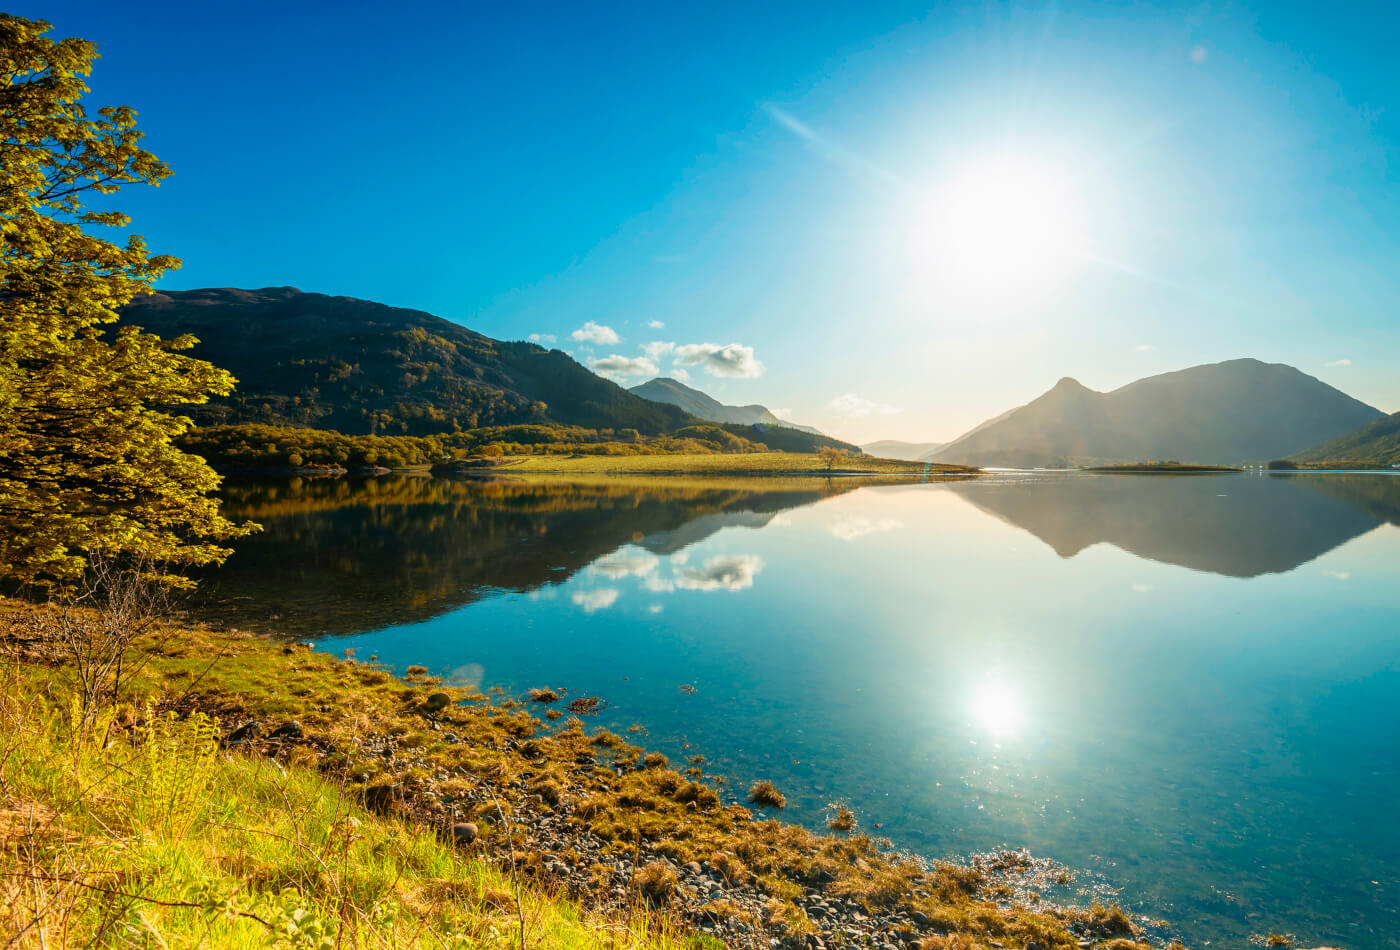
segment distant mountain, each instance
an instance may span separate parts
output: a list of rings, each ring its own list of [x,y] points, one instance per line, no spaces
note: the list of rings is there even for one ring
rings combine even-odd
[[[121,324],[141,326],[166,338],[189,332],[201,340],[192,353],[232,372],[239,381],[234,395],[182,410],[202,424],[263,423],[331,429],[350,434],[430,434],[484,426],[549,421],[592,428],[634,428],[645,434],[661,434],[696,421],[679,408],[643,399],[586,369],[564,353],[526,342],[500,342],[432,314],[346,297],[334,297],[283,287],[248,290],[226,288],[157,293],[135,300],[122,311]]]
[[[1386,467],[1400,463],[1400,411],[1377,420],[1355,431],[1312,448],[1289,456],[1291,460],[1299,462],[1332,462],[1342,465],[1362,464],[1380,467]]]
[[[934,453],[933,461],[987,466],[1060,467],[1082,464],[1166,460],[1203,464],[1228,464],[1285,457],[1367,425],[1383,413],[1290,366],[1240,359],[1145,378],[1108,393],[1096,392],[1067,377],[1038,399],[978,427]]]
[[[897,459],[915,461],[927,461],[936,452],[943,447],[944,443],[914,443],[895,440],[880,440],[859,446],[866,454],[880,458]]]
[[[734,424],[780,426],[818,435],[822,434],[817,428],[800,425],[780,419],[764,406],[756,404],[743,406],[725,405],[707,394],[669,377],[659,377],[630,388],[629,392],[646,399],[678,407],[699,418],[711,421]]]

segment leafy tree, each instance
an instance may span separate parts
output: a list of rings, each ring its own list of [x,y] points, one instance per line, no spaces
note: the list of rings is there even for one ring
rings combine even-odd
[[[168,566],[217,562],[229,552],[216,543],[245,531],[220,515],[211,492],[219,478],[202,459],[179,450],[171,441],[187,429],[190,421],[160,408],[197,403],[233,390],[230,374],[180,353],[197,342],[188,335],[165,341],[134,326],[111,332],[119,308],[180,262],[170,256],[151,256],[139,235],[117,244],[95,235],[103,227],[124,228],[130,221],[105,198],[128,184],[158,184],[171,170],[142,147],[132,109],[104,107],[91,117],[80,102],[97,49],[80,39],[51,40],[47,23],[0,14],[0,573],[26,580],[59,580],[81,571],[89,553],[131,557]]]

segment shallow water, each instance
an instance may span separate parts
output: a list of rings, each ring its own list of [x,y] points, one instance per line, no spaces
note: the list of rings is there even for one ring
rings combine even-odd
[[[1252,933],[1292,932],[1304,946],[1396,947],[1400,933],[1400,475],[1181,476],[1006,475],[961,482],[869,487],[820,480],[575,486],[409,479],[229,483],[229,506],[267,526],[204,584],[208,606],[242,626],[288,631],[401,668],[416,662],[489,687],[561,686],[611,701],[599,723],[646,728],[646,744],[678,757],[698,750],[737,787],[768,777],[789,794],[789,817],[817,824],[831,799],[849,801],[864,826],[931,857],[1022,845],[1117,887],[1124,905],[1163,919],[1192,946],[1243,947]]]

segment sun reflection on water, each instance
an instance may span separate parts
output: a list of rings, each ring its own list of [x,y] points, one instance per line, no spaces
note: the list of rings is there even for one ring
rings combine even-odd
[[[1026,717],[1025,703],[1021,692],[1013,686],[1001,680],[987,680],[978,685],[970,700],[969,709],[974,722],[986,731],[997,737],[1007,737],[1019,734],[1025,725]]]

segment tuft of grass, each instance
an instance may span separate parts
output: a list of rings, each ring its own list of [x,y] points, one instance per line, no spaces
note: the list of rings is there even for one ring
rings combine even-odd
[[[754,783],[750,788],[748,794],[748,800],[753,804],[762,808],[780,810],[786,807],[786,798],[771,781],[761,780]]]
[[[679,876],[672,867],[662,861],[654,861],[645,865],[636,872],[633,882],[641,894],[651,903],[661,905],[669,903],[676,893],[679,886]]]
[[[854,811],[842,803],[834,802],[828,805],[830,812],[827,822],[827,826],[830,830],[843,833],[853,832],[857,824]]]

